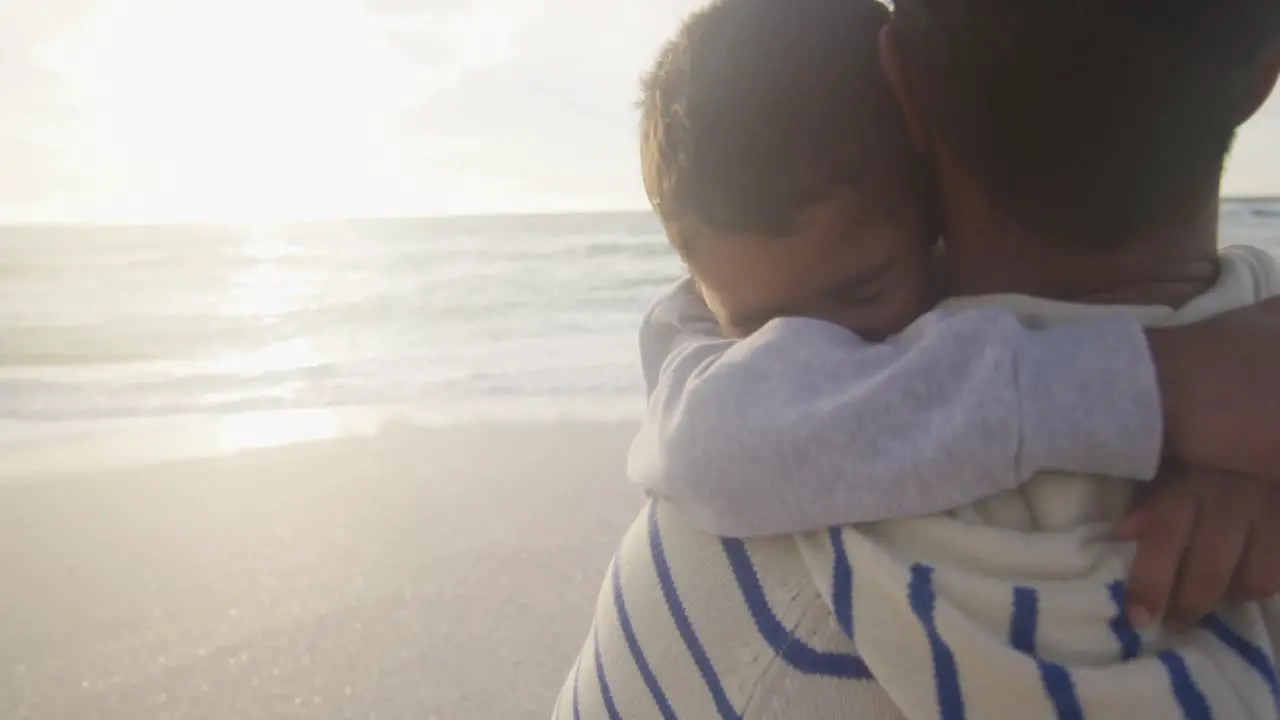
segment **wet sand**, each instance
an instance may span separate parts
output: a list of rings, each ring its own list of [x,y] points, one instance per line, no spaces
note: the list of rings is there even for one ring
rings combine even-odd
[[[578,425],[389,431],[372,438],[331,441],[144,468],[54,475],[31,472],[0,487],[0,717],[45,719],[470,718],[546,717],[584,638],[601,580],[615,544],[642,504],[641,494],[621,478],[630,426]]]

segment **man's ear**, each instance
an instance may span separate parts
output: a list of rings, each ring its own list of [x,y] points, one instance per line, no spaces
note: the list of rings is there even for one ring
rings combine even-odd
[[[1244,108],[1237,124],[1242,125],[1254,116],[1266,103],[1273,92],[1280,77],[1280,50],[1276,50],[1269,61],[1259,73]]]
[[[887,24],[879,31],[878,42],[878,52],[882,70],[900,108],[911,142],[915,149],[923,155],[928,155],[930,151],[929,134],[920,108],[915,100],[916,96],[909,84],[899,53],[892,24]]]

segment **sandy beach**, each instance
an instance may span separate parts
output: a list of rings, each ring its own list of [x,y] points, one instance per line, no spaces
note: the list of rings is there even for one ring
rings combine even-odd
[[[252,718],[544,718],[582,641],[613,546],[642,503],[641,494],[621,478],[629,425],[583,425],[388,430],[372,438],[338,440],[146,467],[52,474],[29,473],[0,483],[0,717],[48,719]]]

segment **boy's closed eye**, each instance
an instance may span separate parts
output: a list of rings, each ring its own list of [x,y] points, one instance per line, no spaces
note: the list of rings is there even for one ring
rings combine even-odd
[[[707,232],[699,236],[696,250],[688,256],[689,265],[707,302],[728,336],[748,336],[777,317],[808,317],[834,323],[873,341],[895,335],[926,311],[932,301],[930,246],[917,224],[898,213],[872,213],[839,195],[808,210],[792,234],[779,238],[729,233]]]
[[[782,308],[769,312],[759,312],[746,315],[733,315],[726,318],[725,329],[731,337],[746,337],[758,331],[774,319],[790,317],[800,317],[831,322],[844,325],[852,314],[871,309],[885,295],[881,286],[867,287],[852,285],[825,293],[819,302],[793,308]],[[849,327],[850,330],[858,331],[857,327]]]
[[[745,337],[757,331],[776,318],[801,317],[825,321],[840,325],[868,339],[883,339],[885,322],[883,307],[890,298],[890,290],[897,270],[898,258],[890,258],[878,265],[855,273],[849,277],[805,293],[785,304],[768,310],[758,310],[745,313],[728,313],[724,322],[726,333],[736,337]]]

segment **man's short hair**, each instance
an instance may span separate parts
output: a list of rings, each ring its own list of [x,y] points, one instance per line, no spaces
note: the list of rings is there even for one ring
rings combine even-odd
[[[1280,0],[895,0],[894,38],[914,95],[947,150],[958,158],[1001,208],[1028,229],[1053,238],[1069,238],[1107,249],[1169,217],[1218,181],[1236,129],[1256,101],[1256,80],[1275,52],[1280,31]]]
[[[677,249],[687,254],[692,238],[705,231],[781,237],[791,233],[803,210],[840,190],[854,188],[874,175],[882,162],[899,160],[888,149],[907,148],[905,130],[878,60],[878,32],[889,20],[888,8],[875,0],[716,0],[687,18],[677,35],[667,42],[641,86],[641,149],[644,187]]]

